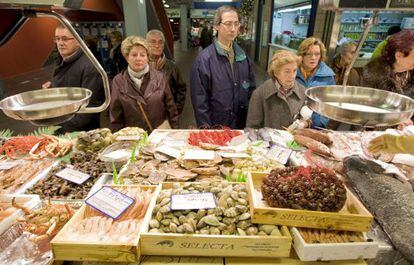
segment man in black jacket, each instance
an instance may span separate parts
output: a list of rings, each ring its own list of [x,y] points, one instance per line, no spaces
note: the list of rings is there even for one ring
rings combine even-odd
[[[81,49],[79,44],[69,30],[60,24],[56,29],[54,39],[60,56],[59,57],[56,63],[51,82],[49,81],[42,85],[43,88],[56,87],[80,87],[89,89],[92,91],[92,95],[89,105],[95,107],[101,105],[105,99],[103,84],[101,76]],[[59,133],[71,132],[74,131],[91,130],[100,127],[99,117],[99,113],[92,114],[77,114],[72,119],[61,124],[58,125],[62,127],[59,131]]]

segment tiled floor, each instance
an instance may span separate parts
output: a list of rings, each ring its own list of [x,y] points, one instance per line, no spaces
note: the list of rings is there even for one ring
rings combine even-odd
[[[187,85],[187,96],[185,105],[180,122],[180,128],[193,128],[196,126],[191,100],[189,86],[189,74],[191,66],[198,53],[198,49],[190,49],[187,51],[181,51],[180,48],[179,43],[175,43],[175,60]],[[52,68],[45,68],[21,75],[11,79],[5,80],[5,91],[8,96],[30,90],[39,89],[44,82],[51,79]],[[15,120],[5,116],[2,111],[0,114],[0,130],[9,128],[17,134],[23,134],[34,131],[37,127],[28,122]],[[254,70],[256,77],[256,84],[259,85],[265,81],[266,77],[266,72],[254,65]],[[101,122],[103,128],[109,125],[108,116],[106,112],[101,114]]]

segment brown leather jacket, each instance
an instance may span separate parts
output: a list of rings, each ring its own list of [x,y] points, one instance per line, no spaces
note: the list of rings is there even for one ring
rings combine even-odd
[[[151,124],[154,129],[161,125],[167,118],[172,128],[178,128],[178,114],[169,85],[164,74],[151,68],[150,71],[145,75],[140,89],[138,89],[131,79],[126,69],[114,77],[112,82],[111,93],[111,102],[109,111],[110,115],[111,129],[115,131],[127,126],[137,126],[149,131],[149,128],[139,107],[138,101],[141,103],[148,118]]]

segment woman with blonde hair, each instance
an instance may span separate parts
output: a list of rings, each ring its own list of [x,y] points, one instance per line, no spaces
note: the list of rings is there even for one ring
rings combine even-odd
[[[298,66],[300,65],[301,58],[292,52],[284,50],[279,50],[274,53],[268,72],[271,78],[266,81],[253,92],[249,106],[247,118],[247,127],[258,128],[269,127],[277,129],[282,129],[289,126],[295,119],[305,102],[305,88],[295,80],[297,73]]]
[[[109,109],[111,126],[113,130],[118,130],[124,127],[140,127],[150,131],[160,126],[169,127],[168,124],[173,128],[177,128],[178,124],[178,114],[168,82],[164,74],[156,70],[149,67],[149,50],[145,39],[135,36],[129,36],[121,43],[121,50],[123,55],[128,63],[128,67],[120,73],[116,75],[112,82],[111,98],[110,111]]]
[[[306,88],[318,86],[322,86],[335,85],[335,74],[331,68],[324,62],[326,58],[326,49],[324,45],[320,39],[313,37],[311,37],[304,40],[300,45],[298,51],[298,55],[302,57],[302,63],[297,72],[296,80]],[[312,118],[312,127],[326,128],[328,127],[329,119],[320,115],[316,113],[313,113]]]

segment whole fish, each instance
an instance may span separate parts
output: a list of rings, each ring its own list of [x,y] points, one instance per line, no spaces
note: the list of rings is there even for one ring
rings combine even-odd
[[[412,189],[397,179],[384,173],[383,168],[375,162],[364,159],[354,155],[344,159],[344,166],[346,175],[351,182],[352,186],[357,190],[362,200],[390,238],[393,244],[409,263],[414,265],[414,193]]]

